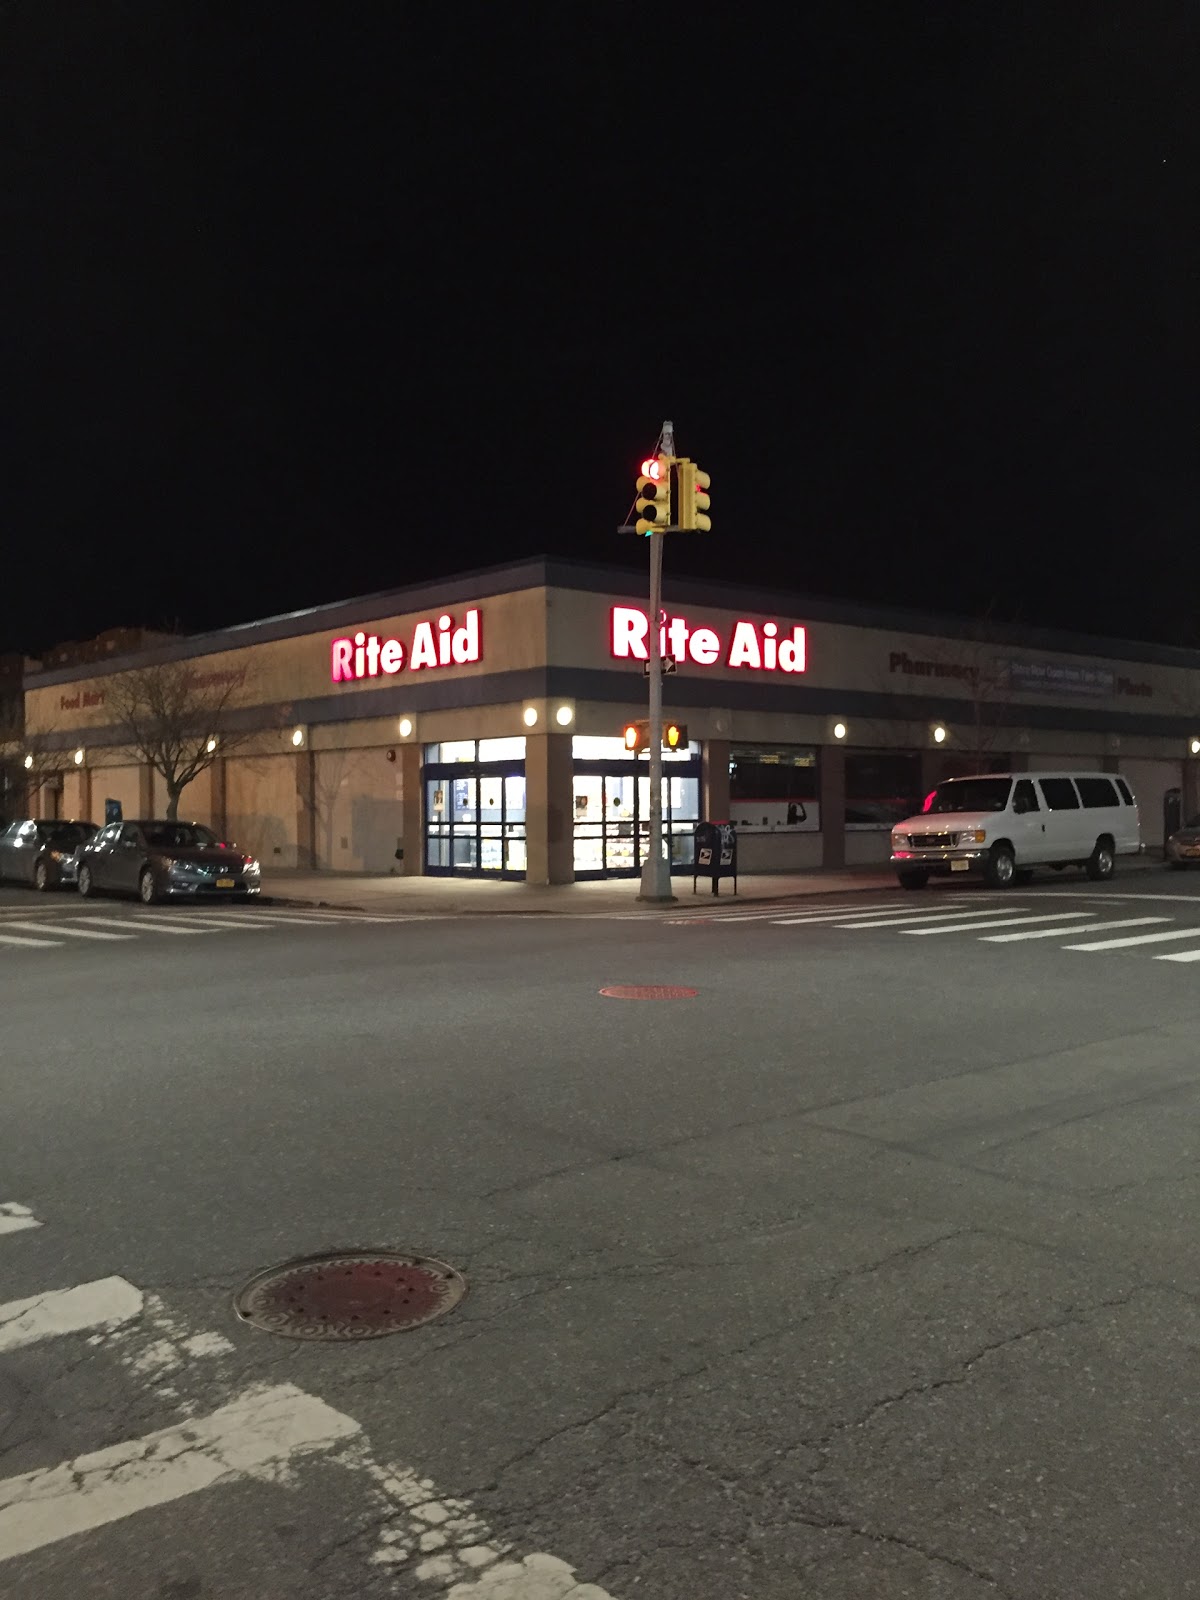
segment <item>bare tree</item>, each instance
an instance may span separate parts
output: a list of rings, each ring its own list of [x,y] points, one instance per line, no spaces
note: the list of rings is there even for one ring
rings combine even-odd
[[[28,810],[34,798],[44,789],[58,787],[69,764],[68,752],[53,746],[45,730],[26,723],[18,703],[0,708],[0,812],[7,814]]]
[[[108,706],[125,742],[162,777],[167,793],[167,819],[176,820],[180,796],[186,787],[223,755],[249,736],[232,725],[232,704],[246,682],[246,671],[198,671],[190,662],[163,662],[116,675],[108,692]]]

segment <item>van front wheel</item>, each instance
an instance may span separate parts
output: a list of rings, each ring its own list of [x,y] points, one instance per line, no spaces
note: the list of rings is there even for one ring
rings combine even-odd
[[[991,888],[1006,889],[1012,886],[1016,873],[1015,860],[1011,849],[1003,845],[996,845],[991,848],[985,871],[985,878]]]
[[[907,890],[923,890],[927,885],[930,875],[927,870],[916,868],[899,870],[897,876],[901,887]]]
[[[1112,877],[1115,869],[1115,854],[1112,842],[1106,838],[1101,838],[1097,842],[1091,856],[1087,862],[1085,868],[1088,878],[1093,881],[1104,881]]]

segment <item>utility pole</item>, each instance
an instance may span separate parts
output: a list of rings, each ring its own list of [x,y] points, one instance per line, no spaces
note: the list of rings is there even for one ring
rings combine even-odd
[[[662,814],[662,742],[663,708],[661,646],[662,575],[664,531],[656,530],[650,534],[649,657],[649,833],[646,858],[642,867],[639,900],[657,903],[672,903],[670,868],[663,847]],[[673,422],[666,419],[662,429],[661,455],[673,462],[674,456]]]

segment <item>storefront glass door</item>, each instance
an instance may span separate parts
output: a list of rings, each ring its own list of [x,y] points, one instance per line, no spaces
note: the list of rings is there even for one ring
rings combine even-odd
[[[487,746],[501,741],[456,741],[453,745],[427,746],[423,778],[425,797],[425,871],[431,875],[459,874],[519,878],[526,872],[525,793],[524,759],[484,760],[479,756],[494,753]]]

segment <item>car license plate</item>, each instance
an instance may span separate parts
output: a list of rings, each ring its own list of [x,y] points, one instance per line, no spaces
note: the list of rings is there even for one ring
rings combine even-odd
[[[235,886],[235,880],[231,877],[218,878],[215,886],[219,889],[233,889]]]
[[[955,859],[950,862],[951,871],[968,871],[970,864],[967,860]]]
[[[1200,847],[1182,847],[1180,853],[1184,856],[1192,858],[1200,856]]]

